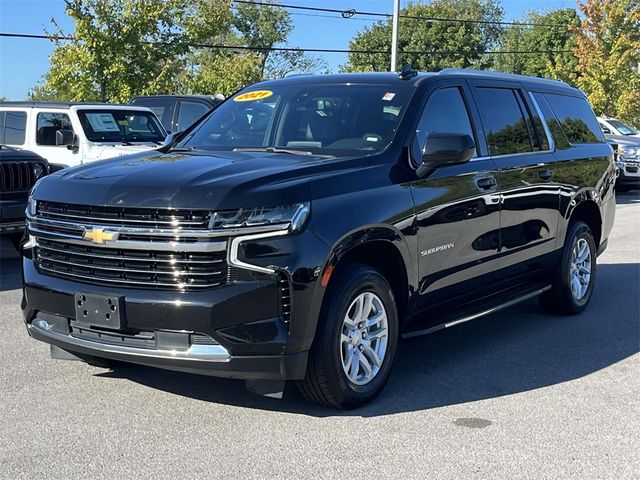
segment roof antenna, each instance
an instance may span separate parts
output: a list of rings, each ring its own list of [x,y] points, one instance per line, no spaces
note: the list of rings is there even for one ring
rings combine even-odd
[[[406,80],[411,78],[417,76],[418,72],[414,70],[413,69],[411,65],[412,64],[406,64],[403,68],[401,72],[399,74],[399,78],[403,80]]]

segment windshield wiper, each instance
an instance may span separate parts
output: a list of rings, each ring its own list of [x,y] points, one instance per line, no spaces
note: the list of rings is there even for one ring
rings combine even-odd
[[[170,149],[169,152],[186,152],[195,150],[195,147],[191,146],[177,146]]]
[[[233,151],[236,152],[258,152],[279,153],[295,155],[314,155],[311,151],[298,150],[273,147],[246,147],[244,148],[234,148]]]

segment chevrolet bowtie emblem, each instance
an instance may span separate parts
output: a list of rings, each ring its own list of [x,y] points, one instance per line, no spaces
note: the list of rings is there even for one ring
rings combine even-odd
[[[91,240],[94,243],[98,244],[102,244],[110,240],[114,240],[115,234],[104,230],[99,228],[92,228],[91,230],[87,230],[84,232],[83,239]]]

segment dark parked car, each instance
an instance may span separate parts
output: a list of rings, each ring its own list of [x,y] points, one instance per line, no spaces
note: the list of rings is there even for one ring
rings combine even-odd
[[[596,257],[606,248],[615,213],[613,154],[583,93],[562,82],[496,73],[455,70],[420,75],[406,68],[401,73],[351,74],[294,77],[254,84],[233,96],[161,151],[105,161],[50,175],[35,186],[29,207],[29,240],[24,249],[24,316],[29,335],[52,346],[54,356],[120,360],[174,370],[249,380],[248,388],[265,393],[281,393],[285,380],[295,380],[306,399],[345,409],[363,404],[379,394],[389,375],[400,339],[453,326],[538,295],[547,310],[569,315],[581,313],[591,300],[596,274]]]
[[[143,96],[133,97],[129,102],[131,105],[142,106],[150,108],[160,120],[166,130],[171,133],[176,133],[185,130],[201,117],[220,104],[225,98],[219,95],[214,96],[196,95],[154,95],[152,96]]]
[[[17,248],[25,230],[25,213],[29,192],[37,180],[49,173],[49,166],[47,161],[33,152],[22,150],[0,145],[0,235],[8,236]]]

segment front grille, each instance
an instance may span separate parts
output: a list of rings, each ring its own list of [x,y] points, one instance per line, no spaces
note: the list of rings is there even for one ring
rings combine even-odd
[[[210,212],[198,210],[113,207],[78,205],[62,203],[39,201],[37,205],[37,216],[41,218],[76,223],[86,223],[107,226],[159,229],[202,230],[208,228]]]
[[[35,257],[38,269],[49,274],[87,283],[117,286],[130,286],[134,288],[150,288],[190,290],[215,287],[226,283],[227,277],[226,251],[204,252],[182,252],[139,250],[85,246],[58,240],[38,238]]]
[[[71,321],[69,327],[70,334],[74,337],[84,339],[109,345],[125,346],[135,348],[158,349],[159,347],[156,337],[156,333],[152,331],[143,331],[128,333],[104,330],[98,330],[78,324],[77,322]],[[220,345],[214,339],[207,335],[198,333],[184,333],[189,336],[188,341],[188,345]]]
[[[35,183],[36,179],[34,172],[34,162],[0,162],[0,190],[3,192],[14,192],[29,191]],[[45,171],[45,166],[41,164],[43,171]]]

